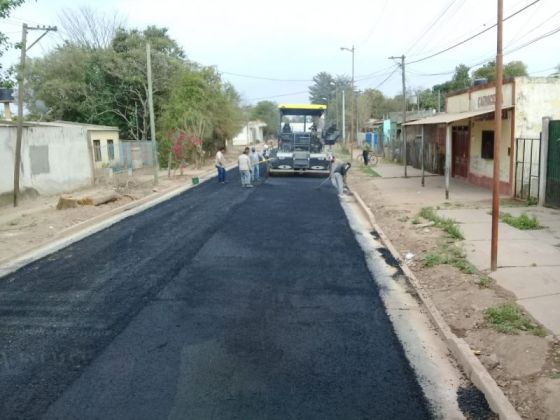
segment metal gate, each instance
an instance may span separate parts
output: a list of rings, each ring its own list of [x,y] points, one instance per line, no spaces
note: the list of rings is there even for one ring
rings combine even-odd
[[[541,145],[540,138],[516,138],[515,165],[515,197],[526,200],[527,199],[533,198],[538,200],[539,196],[540,166],[540,147]]]
[[[548,148],[548,152],[546,172],[546,181],[545,204],[549,206],[560,208],[560,120],[550,121],[549,126]]]

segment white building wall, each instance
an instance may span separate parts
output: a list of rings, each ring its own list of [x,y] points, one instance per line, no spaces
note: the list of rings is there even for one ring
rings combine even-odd
[[[495,127],[495,121],[493,120],[474,120],[470,129],[470,165],[469,170],[472,175],[479,177],[493,178],[493,173],[494,159],[484,159],[481,157],[482,145],[482,131],[486,130],[490,131],[494,131]],[[500,181],[509,182],[510,166],[510,155],[507,153],[510,147],[511,133],[511,119],[512,111],[508,111],[508,119],[502,119],[502,139],[500,143]]]
[[[515,132],[515,138],[539,138],[542,127],[542,118],[549,115],[553,119],[560,119],[560,79],[556,78],[533,78],[521,77],[515,79],[516,83],[515,88],[516,97]]]
[[[32,188],[41,194],[47,195],[69,191],[92,184],[92,164],[87,139],[87,129],[79,126],[66,126],[62,127],[48,126],[32,126],[24,127],[22,141],[22,172],[20,178],[20,189]],[[16,126],[1,126],[0,131],[0,194],[13,192],[13,180],[16,133]]]
[[[233,146],[247,146],[251,144],[262,142],[264,141],[263,127],[267,125],[261,122],[248,122],[241,130],[232,140]]]

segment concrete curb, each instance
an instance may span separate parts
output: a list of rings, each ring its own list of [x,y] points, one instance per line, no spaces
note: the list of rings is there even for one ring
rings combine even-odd
[[[72,226],[58,233],[66,236],[46,245],[42,244],[15,258],[5,261],[0,261],[0,281],[5,276],[23,267],[28,264],[62,249],[91,235],[105,229],[118,222],[132,216],[168,200],[215,177],[210,170],[199,175],[200,183],[196,185],[191,184],[175,186],[169,188],[155,195],[150,195],[137,200],[115,208],[108,212],[99,215]],[[234,164],[225,169],[230,170],[238,166]]]
[[[458,337],[453,333],[441,314],[434,304],[430,297],[424,290],[418,280],[408,266],[404,264],[404,260],[377,223],[372,212],[357,193],[352,191],[353,195],[372,226],[379,235],[380,239],[393,256],[401,263],[400,265],[409,283],[414,289],[428,313],[431,320],[444,339],[448,347],[462,367],[467,376],[484,395],[490,407],[501,419],[514,420],[521,420],[520,416],[494,380],[464,340]]]

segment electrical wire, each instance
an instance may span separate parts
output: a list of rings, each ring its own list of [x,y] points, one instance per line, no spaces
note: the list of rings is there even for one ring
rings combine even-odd
[[[360,43],[361,45],[366,44],[376,31],[377,29],[380,25],[377,25],[377,24],[372,27],[365,40]],[[389,2],[389,0],[385,0],[385,1],[381,10],[381,11],[378,16],[378,21],[380,21],[382,17],[387,5]]]
[[[395,65],[393,71],[389,73],[389,75],[382,81],[374,87],[371,89],[376,90],[378,89],[389,80],[400,67],[399,65]]]
[[[446,39],[446,42],[451,43],[457,42],[468,36],[472,33],[469,29],[465,32],[463,32],[459,35]],[[422,54],[415,53],[411,54],[409,58],[413,58],[420,55],[428,55],[443,48],[441,44],[434,47],[426,53]],[[519,5],[526,2],[528,0],[520,0],[512,5],[507,4],[507,10],[516,10]],[[481,26],[484,28],[494,23],[495,19],[484,22]]]
[[[437,52],[422,58],[411,61],[406,64],[412,64],[427,60],[434,57],[444,53],[466,43],[467,42],[489,31],[498,25],[497,23],[469,37],[446,48]],[[503,21],[507,21],[515,16],[541,1],[542,0],[534,0],[533,2],[518,10],[512,14],[503,19]]]
[[[251,101],[262,100],[280,97],[303,94],[308,93],[308,89],[304,91],[294,92],[290,93],[274,95],[271,95],[263,97],[251,98],[247,99],[247,101]]]
[[[447,12],[457,1],[458,0],[452,0],[436,18],[432,23],[428,25],[424,31],[413,43],[405,52],[405,56],[407,54],[429,33]]]
[[[285,82],[313,82],[313,79],[288,79],[274,78],[262,76],[249,75],[245,74],[231,72],[225,71],[220,71],[221,74],[224,74],[233,76],[246,78],[253,79],[270,81]]]

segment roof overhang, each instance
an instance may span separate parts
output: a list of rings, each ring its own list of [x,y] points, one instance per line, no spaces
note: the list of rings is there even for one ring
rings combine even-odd
[[[442,113],[429,117],[410,122],[403,124],[406,126],[422,125],[445,124],[449,124],[453,122],[459,121],[487,114],[493,113],[496,110],[492,109],[487,109],[483,110],[471,111],[459,113]],[[510,109],[514,108],[512,106],[506,106],[501,109],[503,110]]]
[[[278,108],[282,115],[303,116],[321,116],[326,110],[328,106],[321,104],[279,104]]]

